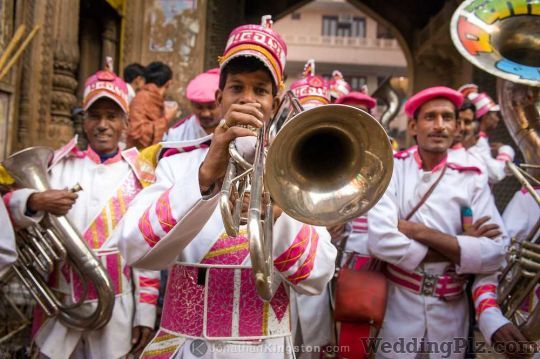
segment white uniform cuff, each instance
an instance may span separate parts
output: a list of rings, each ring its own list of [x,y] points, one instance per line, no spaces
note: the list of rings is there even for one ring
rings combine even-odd
[[[30,196],[38,191],[34,189],[25,189],[27,188],[13,191],[9,203],[9,211],[12,219],[15,225],[19,227],[25,228],[40,222],[44,216],[44,212],[42,211],[37,212],[31,216],[27,216],[27,203]]]
[[[405,254],[402,258],[397,265],[404,270],[412,272],[419,266],[426,256],[428,251],[428,247],[415,240],[411,240],[411,242]]]
[[[456,267],[457,274],[472,273],[479,273],[481,268],[482,263],[481,246],[480,242],[477,238],[469,236],[463,235],[458,235],[457,238],[458,244],[460,248],[460,265]]]
[[[139,326],[143,326],[148,327],[154,329],[156,324],[156,305],[144,303],[137,303],[135,316],[133,323],[133,327]]]
[[[495,332],[503,326],[511,322],[507,318],[503,316],[499,308],[492,307],[484,310],[481,314],[478,321],[479,330],[480,330],[488,344],[488,345],[492,345],[492,337]]]

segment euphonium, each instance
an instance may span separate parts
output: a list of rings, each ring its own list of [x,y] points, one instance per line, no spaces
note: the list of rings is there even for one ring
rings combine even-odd
[[[40,224],[24,229],[17,230],[16,235],[18,259],[11,269],[14,273],[28,289],[36,301],[48,316],[58,316],[59,320],[69,327],[84,330],[96,330],[107,324],[112,314],[114,302],[114,294],[111,281],[106,271],[90,249],[79,232],[65,216],[46,215]],[[47,167],[53,155],[53,151],[46,147],[32,147],[13,154],[1,163],[15,180],[15,187],[22,188],[31,188],[41,192],[50,188],[47,175]],[[79,307],[84,302],[84,298],[77,303],[65,306],[48,285],[45,277],[62,261],[66,261],[78,272],[86,286],[86,292],[90,283],[94,286],[98,299],[96,308],[91,313],[83,313]],[[6,273],[3,277],[10,276]]]
[[[250,186],[250,203],[246,218],[251,260],[258,294],[263,300],[269,300],[273,297],[272,225],[273,227],[272,202],[276,203],[285,213],[301,222],[321,226],[331,226],[359,216],[367,211],[380,199],[389,183],[393,166],[392,150],[386,133],[380,124],[369,114],[359,109],[344,105],[327,105],[305,110],[289,90],[285,95],[275,116],[259,130],[253,164],[246,161],[237,151],[233,142],[230,146],[231,157],[222,188],[220,202],[222,217],[228,235],[236,237],[241,220],[241,207],[245,189]],[[233,210],[230,205],[231,196],[237,199]]]
[[[498,77],[498,97],[504,121],[510,133],[530,167],[538,167],[540,163],[540,64],[538,55],[540,50],[538,39],[540,32],[540,0],[520,1],[515,0],[503,1],[492,0],[482,1],[469,0],[462,3],[454,14],[450,28],[453,42],[464,57],[478,67]],[[540,306],[538,301],[531,310],[526,311],[522,309],[522,304],[535,290],[540,283],[540,246],[537,242],[540,220],[522,243],[513,240],[508,257],[508,264],[503,271],[499,284],[498,300],[502,310],[520,329],[529,340],[540,340]],[[506,166],[540,204],[540,199],[527,178],[537,182],[530,174],[523,172],[511,162]]]

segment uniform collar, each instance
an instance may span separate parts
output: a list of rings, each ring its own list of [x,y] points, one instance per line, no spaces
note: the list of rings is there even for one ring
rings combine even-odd
[[[122,160],[122,155],[120,149],[121,148],[118,148],[117,153],[113,157],[109,158],[103,162],[101,162],[101,159],[98,153],[94,151],[91,147],[89,145],[86,151],[86,156],[95,163],[98,164],[103,164],[105,165],[114,163],[118,162]]]
[[[430,171],[434,173],[442,169],[446,164],[448,156],[448,154],[446,154],[446,156]],[[414,158],[417,164],[419,169],[422,170],[423,168],[423,163],[419,153],[419,150],[416,150],[413,155]]]

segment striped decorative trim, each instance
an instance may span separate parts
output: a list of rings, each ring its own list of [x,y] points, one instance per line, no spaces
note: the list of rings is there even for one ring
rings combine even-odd
[[[311,101],[315,101],[324,104],[329,104],[329,100],[326,98],[322,96],[318,96],[312,95],[311,96],[307,96],[303,97],[299,100],[301,104],[304,104]]]
[[[225,61],[236,53],[245,50],[250,50],[258,52],[262,54],[266,57],[273,67],[274,71],[278,78],[278,85],[281,85],[282,81],[282,72],[281,68],[277,62],[275,58],[268,50],[261,46],[250,44],[241,44],[232,48],[220,58],[220,63],[224,63]]]
[[[92,249],[99,249],[109,237],[125,214],[127,208],[135,196],[142,188],[134,173],[131,170],[130,172],[120,187],[112,198],[110,198],[106,204],[83,233],[83,237]]]
[[[159,295],[156,293],[145,293],[143,292],[139,294],[139,302],[148,304],[155,305],[157,304],[158,298]]]
[[[492,284],[488,284],[479,287],[474,290],[472,299],[475,303],[479,297],[485,294],[491,294],[495,295],[496,293],[496,286]]]
[[[472,298],[474,302],[475,306],[476,318],[479,318],[483,311],[489,308],[499,308],[496,299],[496,285],[492,284],[487,284],[477,288],[474,290]]]
[[[295,285],[309,277],[310,274],[314,266],[314,264],[319,237],[318,233],[314,229],[311,236],[310,250],[308,256],[296,272],[291,275],[287,277],[287,280],[294,285]]]
[[[136,148],[131,148],[122,152],[122,157],[126,160],[137,177],[144,187],[155,182],[155,164],[146,157],[150,154],[148,153],[139,153]],[[159,146],[155,146],[157,147],[152,149],[156,152]],[[151,154],[153,150],[149,150]]]
[[[175,218],[173,217],[170,203],[169,194],[172,188],[172,187],[163,193],[159,198],[156,204],[156,214],[161,227],[166,234],[175,226],[177,222]]]
[[[151,204],[145,211],[139,220],[138,226],[140,231],[148,245],[152,248],[158,243],[161,238],[155,234],[150,220],[150,216]]]
[[[313,227],[308,225],[304,224],[291,245],[288,249],[274,260],[274,266],[278,271],[283,272],[287,270],[294,265],[297,261],[304,253],[309,243],[312,236]]]
[[[140,287],[149,287],[157,289],[159,289],[160,285],[160,279],[158,278],[151,278],[140,276],[139,279],[139,283]]]
[[[236,264],[241,264],[249,253],[249,242],[247,236],[247,229],[241,228],[237,237],[230,237],[224,232],[204,257],[202,263],[205,264],[227,264],[231,265]]]
[[[497,305],[496,299],[492,298],[488,298],[486,299],[481,301],[477,307],[476,306],[476,310],[477,318],[478,316],[479,318],[483,311],[489,308],[499,308],[498,303]]]
[[[165,331],[159,330],[156,336],[152,340],[146,347],[140,357],[142,359],[168,359],[172,358],[177,351],[181,349],[186,339],[177,335],[171,334]]]
[[[352,220],[352,231],[358,233],[366,233],[368,230],[368,220],[366,216],[361,216],[363,217],[359,217]]]

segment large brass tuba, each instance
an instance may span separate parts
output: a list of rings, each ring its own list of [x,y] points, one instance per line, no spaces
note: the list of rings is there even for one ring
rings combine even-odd
[[[250,206],[246,217],[251,260],[258,294],[263,300],[269,300],[273,297],[272,225],[272,200],[290,216],[304,223],[323,226],[334,225],[359,216],[367,211],[380,199],[389,183],[393,166],[392,150],[387,135],[381,125],[370,115],[359,109],[344,105],[327,105],[305,110],[294,95],[289,90],[285,95],[274,118],[259,131],[253,165],[245,160],[237,151],[233,142],[230,147],[231,158],[222,188],[221,203],[222,215],[227,233],[232,236],[237,235],[241,217],[241,207],[244,190],[250,186]],[[237,198],[234,210],[230,205],[231,196]]]
[[[453,42],[464,57],[480,68],[498,77],[498,97],[504,121],[512,137],[520,149],[531,171],[527,173],[511,163],[506,164],[508,168],[531,194],[540,206],[540,198],[529,181],[538,182],[532,175],[540,163],[540,63],[538,55],[540,51],[540,0],[521,1],[515,0],[504,1],[490,0],[485,1],[469,0],[462,3],[454,14],[450,28]],[[523,304],[534,292],[540,283],[540,245],[537,241],[540,224],[540,218],[524,242],[513,241],[508,254],[508,263],[503,271],[499,284],[498,299],[502,310],[520,329],[529,340],[540,340],[540,303],[536,303],[532,309],[523,311]]]
[[[56,316],[68,327],[84,330],[91,330],[98,329],[107,324],[112,314],[114,302],[114,295],[110,278],[101,264],[88,247],[82,236],[66,217],[60,216],[47,215],[38,225],[16,231],[16,236],[18,259],[7,273],[2,276],[2,280],[14,275],[26,286],[37,303],[44,311],[47,316]],[[15,180],[15,187],[22,188],[31,188],[40,191],[50,189],[47,174],[47,167],[54,152],[48,147],[33,147],[13,154],[1,163]],[[88,313],[81,311],[80,305],[84,302],[84,298],[77,303],[65,305],[47,284],[46,276],[51,273],[55,265],[59,265],[64,260],[77,271],[86,286],[86,293],[90,282],[94,287],[98,297],[97,305],[94,310]]]

